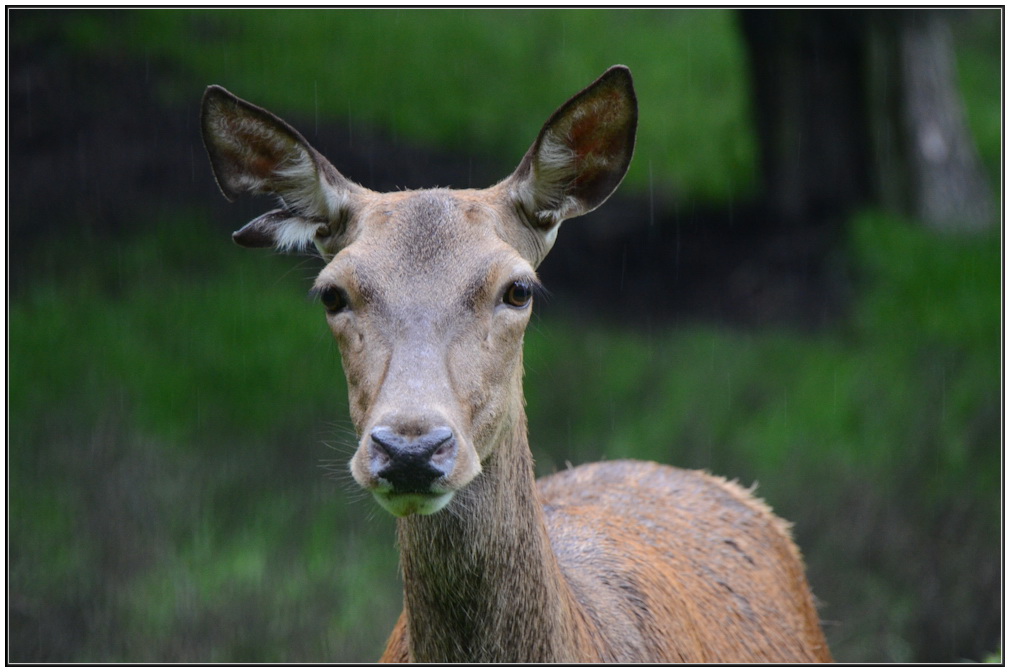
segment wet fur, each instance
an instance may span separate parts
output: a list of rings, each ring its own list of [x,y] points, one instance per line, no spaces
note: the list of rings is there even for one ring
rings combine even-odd
[[[316,280],[317,291],[341,291],[347,302],[326,316],[340,347],[349,393],[350,416],[361,440],[350,465],[356,481],[398,515],[397,533],[404,587],[404,609],[381,660],[388,662],[822,662],[830,659],[798,552],[783,521],[741,487],[706,474],[641,462],[602,462],[564,471],[535,483],[522,394],[522,335],[531,314],[528,304],[517,310],[503,304],[503,292],[517,281],[535,285],[535,269],[553,245],[561,220],[591,211],[609,197],[624,175],[633,152],[637,110],[630,72],[617,65],[552,114],[512,176],[485,190],[424,190],[382,194],[362,188],[343,177],[292,128],[272,114],[212,86],[205,95],[202,127],[217,181],[229,199],[243,192],[275,194],[283,206],[254,220],[234,234],[238,244],[294,250],[314,246],[328,263]],[[436,427],[450,427],[456,451],[452,467],[438,478],[439,507],[417,516],[419,492],[404,498],[386,489],[372,465],[370,433],[377,426],[415,439]]]

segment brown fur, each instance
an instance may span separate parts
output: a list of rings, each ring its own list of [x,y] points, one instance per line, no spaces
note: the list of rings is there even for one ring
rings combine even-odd
[[[383,662],[821,662],[830,660],[797,550],[785,524],[739,486],[705,474],[634,461],[604,462],[568,470],[535,482],[522,391],[522,337],[531,315],[529,302],[508,300],[514,287],[536,284],[535,269],[553,244],[561,221],[591,211],[607,198],[623,177],[633,150],[638,111],[629,71],[616,66],[552,114],[514,174],[488,190],[373,192],[348,181],[284,121],[214,86],[205,94],[202,126],[215,175],[226,196],[266,192],[282,197],[282,206],[252,221],[234,235],[239,244],[287,249],[313,244],[328,262],[315,282],[340,349],[349,391],[350,413],[361,440],[350,467],[356,481],[397,517],[405,608],[389,639]],[[386,441],[415,450],[431,435],[439,435],[439,462],[411,462],[406,475],[422,484],[398,489],[383,466],[391,459]]]
[[[805,578],[799,553],[789,535],[787,524],[737,484],[700,472],[635,461],[590,463],[540,479],[538,495],[517,507],[528,520],[490,515],[487,525],[470,543],[507,547],[473,549],[455,535],[451,525],[435,525],[442,542],[434,549],[429,538],[420,544],[415,527],[428,520],[415,517],[400,520],[399,535],[404,562],[406,606],[389,639],[381,662],[441,661],[526,662],[578,662],[803,663],[832,661]],[[469,640],[464,630],[443,620],[445,610],[488,615],[492,631]],[[434,636],[441,646],[423,656],[410,641],[412,621],[431,626],[446,624],[448,631]],[[457,578],[447,582],[442,577],[482,576],[492,563],[502,563],[491,590],[465,587]],[[416,552],[436,562],[430,574],[411,575]],[[550,568],[560,580],[543,585],[530,571],[537,566]],[[530,556],[507,564],[512,543],[522,545]],[[417,595],[422,585],[436,594]],[[458,515],[448,509],[443,524]],[[513,449],[529,449],[519,440]]]

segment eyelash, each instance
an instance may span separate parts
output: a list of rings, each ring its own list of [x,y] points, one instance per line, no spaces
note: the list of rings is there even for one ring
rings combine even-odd
[[[526,280],[518,280],[512,282],[506,289],[502,296],[502,302],[515,308],[525,308],[531,303],[536,286],[535,284]]]
[[[347,308],[348,304],[347,297],[343,290],[336,287],[330,286],[322,289],[318,291],[318,295],[327,312],[331,314],[336,314]]]
[[[501,297],[501,303],[516,309],[523,309],[529,306],[539,289],[539,282],[523,279],[512,281],[507,287]],[[343,290],[335,286],[328,286],[314,292],[329,314],[337,314],[348,308],[349,302],[347,295]]]

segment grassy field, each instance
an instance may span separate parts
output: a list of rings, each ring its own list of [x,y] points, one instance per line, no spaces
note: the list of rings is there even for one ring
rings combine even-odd
[[[108,632],[93,639],[78,660],[368,660],[382,642],[369,628],[385,629],[395,617],[399,600],[391,522],[358,493],[343,469],[353,443],[339,358],[317,306],[303,298],[312,270],[305,261],[233,250],[226,241],[206,244],[207,223],[190,216],[104,251],[115,263],[66,267],[66,273],[18,298],[9,313],[11,582],[43,603],[97,609]],[[860,603],[842,603],[853,587],[836,585],[838,571],[873,573],[829,526],[838,504],[853,496],[902,498],[896,515],[912,516],[910,523],[949,525],[946,506],[967,506],[959,533],[998,539],[1000,478],[999,249],[994,238],[954,241],[935,238],[908,224],[869,214],[855,223],[852,244],[862,280],[857,311],[835,330],[812,337],[783,331],[736,332],[701,326],[640,331],[562,321],[543,310],[526,337],[527,387],[531,431],[541,473],[584,460],[630,456],[713,470],[761,485],[760,493],[792,520],[811,561],[812,580],[828,603],[831,637],[875,637],[879,620],[855,617]],[[928,527],[903,533],[894,543],[956,545],[961,537]],[[912,599],[884,582],[871,597],[890,606]]]
[[[360,493],[344,469],[354,445],[339,357],[318,305],[305,296],[319,262],[237,249],[203,208],[184,203],[129,235],[110,240],[73,227],[58,243],[21,251],[40,274],[8,299],[8,579],[17,650],[40,660],[86,662],[306,662],[375,660],[401,606],[391,519]],[[759,493],[796,526],[834,654],[843,661],[910,661],[919,642],[992,627],[999,618],[999,596],[977,598],[1001,568],[1001,241],[997,231],[978,237],[943,237],[878,212],[854,218],[840,253],[853,280],[851,309],[829,329],[809,334],[783,328],[743,331],[696,324],[637,329],[573,317],[560,306],[539,306],[525,343],[531,439],[541,472],[600,458],[635,457],[706,469],[760,485]],[[560,100],[615,61],[631,65],[642,104],[641,135],[628,191],[664,190],[692,203],[741,199],[754,187],[754,144],[749,125],[741,48],[727,11],[195,11],[74,14],[62,37],[76,49],[145,59],[172,74],[153,82],[165,99],[194,105],[203,84],[216,81],[267,107],[328,123],[385,128],[408,141],[501,157],[507,171]],[[1001,119],[984,29],[958,32],[968,115],[989,168],[1000,165]],[[978,656],[1001,645],[980,643]]]
[[[562,102],[615,63],[627,64],[634,73],[641,114],[638,150],[627,183],[644,190],[658,184],[671,197],[721,201],[747,194],[753,187],[755,147],[748,116],[746,75],[732,14],[725,11],[501,10],[277,10],[239,11],[227,10],[158,10],[114,14],[86,13],[67,26],[66,39],[86,51],[128,54],[155,62],[170,62],[175,75],[156,82],[166,100],[189,105],[202,86],[214,82],[279,114],[347,124],[349,134],[358,126],[381,128],[412,142],[456,150],[472,156],[500,157],[503,177],[517,163],[535,137],[543,120]],[[311,140],[312,128],[302,129]]]

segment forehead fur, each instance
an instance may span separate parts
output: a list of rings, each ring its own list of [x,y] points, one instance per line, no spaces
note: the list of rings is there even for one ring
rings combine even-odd
[[[486,192],[439,189],[400,193],[379,199],[362,214],[363,231],[359,241],[369,248],[383,248],[388,255],[398,257],[398,263],[407,264],[415,273],[431,269],[443,274],[447,263],[468,265],[470,261],[487,253],[523,255],[514,242],[503,235],[505,213],[500,212],[493,200],[487,199]]]
[[[476,238],[482,237],[481,220],[487,218],[487,213],[478,212],[478,206],[471,204],[469,208],[453,192],[446,190],[413,192],[397,209],[388,214],[388,223],[393,237],[389,242],[403,253],[409,255],[418,269],[423,269],[444,258],[453,256],[463,243],[474,243]]]
[[[437,189],[377,195],[356,213],[358,237],[321,273],[317,285],[341,273],[340,269],[350,270],[362,284],[395,285],[398,292],[405,289],[400,283],[415,283],[423,278],[431,286],[472,281],[475,275],[489,279],[500,273],[511,274],[533,270],[513,241],[505,240],[504,215],[488,196],[489,190],[476,191]]]

